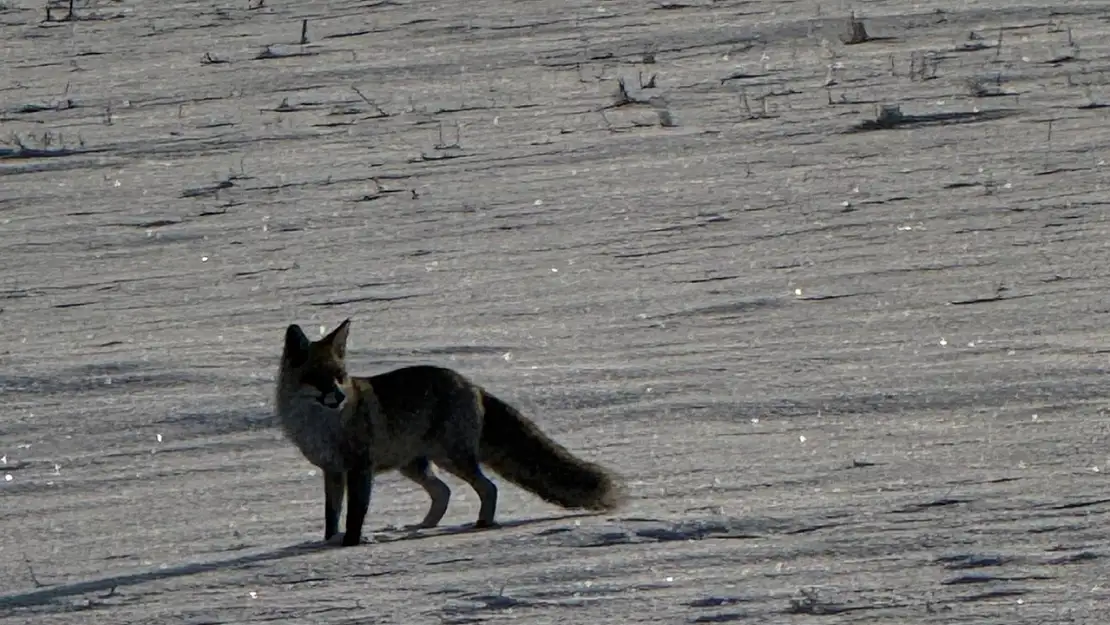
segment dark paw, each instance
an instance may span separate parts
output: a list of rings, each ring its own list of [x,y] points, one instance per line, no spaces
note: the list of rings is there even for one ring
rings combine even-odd
[[[357,546],[363,543],[361,536],[356,534],[354,535],[348,534],[344,534],[341,541],[341,546],[346,547]]]
[[[331,546],[354,546],[362,544],[365,542],[360,536],[354,536],[349,539],[347,533],[340,532],[325,538],[325,544]]]
[[[474,528],[479,530],[488,529],[496,529],[501,526],[495,521],[488,521],[479,519],[481,520],[475,521]]]

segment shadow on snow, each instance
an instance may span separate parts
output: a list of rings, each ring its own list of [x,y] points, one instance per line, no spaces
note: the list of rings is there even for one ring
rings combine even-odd
[[[309,541],[283,547],[216,561],[189,563],[170,567],[53,586],[21,592],[0,595],[0,608],[29,607],[47,605],[57,599],[137,585],[147,582],[207,573],[219,570],[240,568],[259,563],[281,560],[326,550],[339,548],[320,541]],[[404,541],[489,531],[489,529],[475,529],[472,523],[462,525],[420,530],[395,530],[391,529],[375,532],[375,541],[366,545]],[[568,514],[500,522],[499,528],[521,527],[540,523],[593,516],[589,514]]]

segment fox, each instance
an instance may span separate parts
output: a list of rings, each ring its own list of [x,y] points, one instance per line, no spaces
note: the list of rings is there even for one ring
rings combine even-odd
[[[432,502],[422,521],[408,528],[435,528],[446,512],[451,494],[449,486],[436,475],[437,467],[465,481],[479,496],[480,508],[474,529],[496,528],[497,487],[482,470],[483,466],[544,500],[570,510],[615,511],[628,497],[622,480],[612,469],[578,458],[516,409],[453,369],[432,365],[407,366],[371,376],[351,376],[346,367],[347,343],[351,321],[349,317],[320,339],[312,342],[297,323],[287,326],[276,384],[275,414],[285,437],[294,444],[307,461],[324,472],[324,543],[345,546],[361,545],[363,525],[369,508],[374,476],[395,470],[422,487]],[[347,504],[345,531],[338,536],[344,498]]]

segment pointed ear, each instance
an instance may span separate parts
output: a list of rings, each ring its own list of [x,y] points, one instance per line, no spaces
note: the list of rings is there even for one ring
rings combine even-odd
[[[351,319],[347,318],[341,323],[330,333],[321,340],[320,343],[325,343],[330,345],[337,358],[344,359],[346,354],[346,345],[348,337]]]
[[[284,342],[284,357],[288,359],[292,364],[297,365],[302,364],[307,357],[308,353],[308,349],[311,342],[300,327],[296,324],[291,324],[286,330]]]

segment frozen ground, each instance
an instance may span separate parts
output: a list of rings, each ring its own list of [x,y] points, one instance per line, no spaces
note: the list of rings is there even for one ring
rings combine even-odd
[[[0,623],[760,623],[1106,623],[1110,496],[1106,365],[1110,344],[1108,177],[1110,25],[1104,2],[1068,2],[1041,9],[1002,2],[612,0],[347,1],[77,2],[76,20],[46,22],[42,0],[0,2],[0,390]],[[451,364],[526,410],[572,449],[624,473],[634,498],[616,516],[572,516],[502,482],[501,531],[469,533],[477,498],[458,481],[445,528],[411,537],[394,528],[421,518],[426,497],[396,475],[378,480],[368,524],[379,542],[355,549],[322,548],[322,480],[270,424],[270,391],[284,325],[330,326],[353,316],[352,366],[364,374],[416,362]],[[849,11],[856,10],[874,41],[845,46]],[[890,128],[873,128],[880,105],[899,105]],[[620,77],[636,102],[614,108]]]

